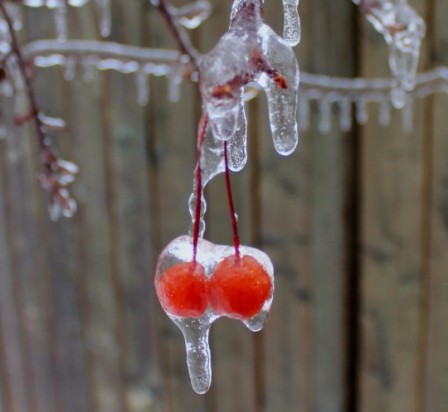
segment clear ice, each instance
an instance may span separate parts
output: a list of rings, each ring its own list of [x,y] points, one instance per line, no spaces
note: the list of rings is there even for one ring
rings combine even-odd
[[[110,5],[111,0],[96,0],[95,4],[99,14],[99,20],[100,18],[99,24],[101,36],[105,38],[110,36],[112,29],[112,22],[111,7],[111,3]]]
[[[181,331],[184,337],[187,357],[187,364],[192,386],[195,391],[200,394],[206,393],[210,386],[212,374],[211,367],[211,357],[208,340],[210,327],[220,316],[208,308],[202,317],[196,318],[186,318],[172,315],[164,309],[169,317]],[[167,245],[158,257],[155,277],[162,277],[166,269],[180,263],[192,261],[193,240],[191,236],[180,236]],[[263,305],[260,312],[255,316],[242,322],[252,331],[258,331],[262,329],[265,323],[272,303],[274,284],[274,271],[272,263],[267,255],[258,249],[244,246],[240,246],[241,256],[252,256],[261,264],[271,280],[272,287],[270,295]],[[235,252],[233,246],[216,245],[204,239],[199,239],[197,254],[197,262],[203,266],[205,270],[206,277],[210,278],[215,268],[225,257],[233,256]]]
[[[224,145],[223,141],[215,139],[210,133],[206,133],[204,141],[202,145],[200,161],[202,181],[202,189],[216,176],[225,171],[224,154]],[[237,128],[232,137],[228,140],[227,147],[228,153],[229,169],[236,172],[243,169],[247,161],[247,141],[246,116],[244,110],[243,100],[240,98],[240,103]],[[196,203],[197,194],[196,189],[196,179],[194,179],[193,186],[193,190],[188,201],[191,220],[191,226],[190,233],[192,233],[194,224]],[[200,229],[199,233],[201,238],[205,231],[205,222],[204,217],[206,210],[206,202],[203,193],[201,199]]]
[[[206,0],[198,0],[179,8],[173,8],[172,14],[177,17],[179,21],[182,25],[188,29],[194,29],[198,27],[202,22],[208,18],[211,12],[211,7],[210,3]]]
[[[406,92],[413,90],[416,84],[416,75],[422,40],[426,31],[426,27],[423,20],[412,7],[407,4],[406,0],[352,0],[359,5],[366,15],[367,19],[372,23],[376,30],[382,34],[389,45],[390,50],[389,59],[389,65],[395,80],[391,94],[391,99],[392,103],[395,108],[403,108],[407,101]]]
[[[284,31],[283,35],[286,42],[291,46],[296,46],[300,42],[301,34],[301,28],[300,19],[298,11],[299,0],[283,0],[284,16]]]
[[[275,148],[281,155],[287,155],[293,152],[298,142],[298,131],[296,117],[299,80],[299,69],[296,57],[290,45],[265,24],[262,15],[262,0],[236,0],[233,4],[229,29],[221,38],[216,47],[203,57],[200,66],[200,86],[204,108],[209,117],[212,131],[215,138],[219,140],[229,140],[241,127],[241,104],[243,87],[251,82],[256,82],[265,90],[268,100],[270,125]]]
[[[65,41],[67,38],[67,6],[64,1],[58,7],[54,8],[53,14],[54,14],[55,27],[58,41]]]

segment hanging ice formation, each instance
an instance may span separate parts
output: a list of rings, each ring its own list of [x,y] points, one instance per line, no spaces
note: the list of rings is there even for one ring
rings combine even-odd
[[[216,245],[203,239],[199,239],[196,262],[192,261],[193,238],[189,236],[181,236],[167,245],[158,258],[155,279],[156,291],[162,306],[170,318],[181,330],[185,339],[188,368],[193,389],[198,393],[204,393],[209,389],[211,381],[211,362],[208,335],[212,323],[220,317],[225,316],[240,320],[252,331],[259,331],[266,321],[272,301],[274,285],[273,266],[267,255],[257,249],[241,246],[239,262],[236,262],[233,247]]]
[[[353,0],[361,9],[377,31],[383,35],[390,48],[389,65],[394,78],[394,83],[391,95],[391,101],[395,108],[403,108],[407,101],[406,96],[407,92],[413,90],[416,84],[416,76],[419,57],[420,53],[421,43],[426,31],[426,27],[423,20],[411,6],[409,6],[406,0]]]
[[[282,155],[290,154],[297,146],[298,138],[296,116],[299,75],[298,63],[290,46],[299,43],[300,31],[297,0],[284,0],[285,17],[284,40],[263,22],[262,13],[263,0],[236,0],[232,7],[230,27],[213,50],[202,58],[199,69],[199,78],[204,112],[199,129],[198,140],[198,161],[195,172],[194,189],[189,201],[189,208],[192,219],[190,235],[180,237],[171,242],[159,256],[155,278],[156,291],[162,306],[170,318],[182,331],[186,347],[188,368],[193,389],[198,393],[205,393],[211,385],[211,365],[208,335],[212,323],[222,315],[243,321],[250,330],[257,331],[263,327],[271,305],[274,287],[273,266],[267,255],[256,249],[239,245],[235,216],[228,177],[229,170],[240,171],[247,162],[246,142],[247,130],[243,99],[244,87],[251,82],[257,82],[266,92],[268,99],[270,124],[275,148]],[[205,229],[204,214],[207,207],[202,189],[213,177],[226,171],[227,190],[234,234],[234,246],[219,246],[202,239]],[[211,133],[207,133],[209,124]]]
[[[257,82],[265,91],[268,98],[270,125],[275,148],[281,155],[287,155],[294,151],[298,141],[298,134],[296,118],[297,96],[299,81],[299,68],[294,52],[288,43],[264,23],[262,15],[262,0],[236,0],[233,5],[229,30],[222,36],[215,48],[203,57],[200,67],[200,86],[204,109],[209,116],[214,137],[219,140],[228,140],[237,132],[243,110],[241,101],[243,89],[249,82]],[[290,2],[285,0],[288,11],[285,28],[289,41],[295,44],[299,38],[298,16],[291,13]],[[245,137],[240,140],[245,143]]]

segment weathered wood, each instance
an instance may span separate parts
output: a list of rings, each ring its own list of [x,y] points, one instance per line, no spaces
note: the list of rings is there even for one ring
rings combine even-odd
[[[361,291],[361,342],[359,386],[360,390],[359,408],[361,412],[388,411],[398,412],[403,411],[416,412],[421,389],[419,376],[423,371],[419,370],[420,333],[425,333],[421,328],[419,313],[425,274],[422,270],[422,257],[421,250],[423,239],[422,216],[424,216],[422,181],[427,166],[423,156],[424,138],[432,139],[426,130],[424,103],[420,101],[415,103],[413,120],[414,126],[412,134],[408,135],[403,130],[400,112],[394,110],[390,127],[383,128],[377,124],[373,109],[370,122],[362,129],[361,158],[361,203],[362,235],[361,266],[362,270]],[[387,74],[388,49],[382,37],[364,24],[361,54],[361,75],[369,77]],[[426,1],[416,2],[420,13],[425,16]],[[421,67],[425,67],[425,53],[423,53]]]
[[[448,239],[448,127],[446,115],[448,108],[448,97],[444,95],[437,95],[427,102],[429,106],[428,139],[430,143],[428,164],[430,172],[426,183],[429,187],[429,215],[427,221],[429,228],[429,240],[426,251],[427,275],[428,288],[425,302],[428,306],[427,329],[428,335],[422,337],[425,344],[425,364],[426,370],[422,372],[422,408],[418,411],[442,412],[448,404],[448,353],[446,349],[448,345],[448,332],[446,326],[448,322],[448,280],[447,276],[448,268],[447,248]],[[433,20],[431,26],[432,32],[431,59],[431,65],[448,65],[448,29],[443,17],[448,13],[447,2],[436,0],[429,16]],[[426,309],[422,306],[420,310]]]
[[[1,261],[2,275],[0,278],[0,311],[2,335],[2,397],[8,409],[14,412],[22,410],[27,412],[27,382],[25,378],[26,369],[24,363],[25,358],[22,351],[23,332],[20,321],[20,305],[14,298],[15,294],[14,289],[14,276],[12,259],[13,255],[9,236],[10,232],[8,223],[10,210],[10,202],[7,200],[9,196],[9,184],[7,176],[8,171],[8,156],[5,151],[2,151],[2,168],[1,191],[2,195],[1,218],[1,235],[0,239],[2,248]],[[9,112],[3,107],[2,114],[6,116]],[[3,148],[5,149],[7,145],[3,142]]]
[[[345,221],[344,214],[348,199],[349,182],[347,173],[351,164],[351,141],[334,127],[329,135],[320,135],[314,125],[308,134],[303,132],[297,153],[286,159],[278,159],[273,150],[266,120],[260,126],[261,150],[262,220],[262,244],[277,265],[276,298],[266,331],[265,357],[266,395],[266,411],[293,410],[295,404],[303,411],[345,411],[345,378],[346,374],[345,333],[345,286],[350,255],[346,249],[350,223]],[[350,40],[353,26],[351,5],[344,1],[301,3],[303,40],[298,49],[302,69],[337,75],[353,75],[354,65]],[[271,10],[267,2],[267,16],[275,16],[274,5]],[[336,123],[336,116],[331,117]]]
[[[183,85],[180,103],[167,101],[167,79],[151,78],[150,106],[138,108],[135,75],[91,72],[86,80],[80,65],[73,82],[61,81],[61,69],[38,70],[34,82],[43,111],[66,119],[70,131],[54,140],[62,158],[77,162],[81,171],[72,189],[80,208],[73,220],[55,223],[48,221],[46,197],[34,180],[39,168],[32,127],[17,128],[0,147],[0,412],[198,412],[289,412],[445,412],[448,401],[447,266],[448,222],[446,94],[415,103],[414,133],[404,134],[400,112],[394,112],[390,128],[381,128],[376,121],[377,108],[369,107],[370,123],[356,132],[345,134],[337,131],[337,110],[332,111],[332,130],[325,136],[316,127],[317,109],[309,132],[302,133],[298,152],[286,159],[275,155],[268,126],[266,103],[262,94],[247,105],[249,120],[249,162],[245,171],[231,176],[242,243],[258,246],[270,255],[276,268],[276,292],[271,315],[264,331],[253,335],[239,322],[221,319],[212,328],[213,383],[210,393],[201,397],[191,390],[182,335],[162,311],[152,288],[156,255],[172,239],[188,231],[190,224],[187,202],[192,186],[195,163],[195,140],[200,108],[196,83]],[[358,64],[366,77],[389,75],[386,44],[362,18],[361,30],[355,34],[355,8],[349,0],[301,2],[303,39],[297,50],[302,70],[352,77]],[[157,10],[146,2],[127,2],[113,1],[114,29],[110,40],[131,44],[177,48]],[[414,1],[430,27],[421,66],[447,65],[447,29],[443,20],[448,11],[444,0]],[[232,236],[222,175],[208,186],[207,239],[231,245]],[[210,50],[227,27],[230,1],[213,0],[213,16],[191,36],[202,52]],[[98,38],[94,5],[91,1],[84,8],[69,10],[70,38]],[[54,37],[53,20],[46,9],[29,10],[23,38]],[[266,17],[280,34],[282,30],[281,1],[266,1]],[[5,100],[0,109],[2,117],[12,119],[14,106]],[[361,220],[360,245],[356,245],[357,219]],[[360,312],[349,314],[348,310],[357,308],[356,294],[360,293]],[[358,255],[360,260],[359,286],[355,272]],[[360,45],[359,63],[355,61],[355,43]],[[354,375],[357,358],[351,351],[359,352],[358,376]]]
[[[84,355],[86,362],[86,377],[87,397],[91,411],[127,411],[124,382],[123,359],[121,340],[123,332],[120,327],[120,307],[118,297],[118,286],[115,281],[115,266],[111,223],[113,218],[111,211],[110,175],[108,159],[109,143],[106,137],[106,121],[103,110],[108,108],[109,97],[104,78],[101,74],[93,71],[93,80],[84,75],[84,67],[79,66],[74,80],[68,84],[67,96],[72,109],[67,118],[71,136],[77,142],[73,152],[74,160],[79,166],[81,171],[78,183],[73,186],[74,194],[79,203],[78,219],[79,235],[77,250],[79,262],[77,277],[82,323],[82,335],[84,342]],[[97,37],[97,29],[91,10],[81,9],[77,15],[73,15],[74,36]]]
[[[149,314],[155,310],[152,288],[155,260],[151,250],[148,187],[148,166],[145,123],[145,110],[137,105],[137,87],[136,76],[125,76],[111,72],[107,77],[107,86],[110,103],[106,109],[105,121],[109,142],[109,183],[111,194],[111,204],[115,269],[115,279],[120,310],[124,376],[128,410],[134,412],[159,409],[162,388],[157,357],[156,318]],[[121,18],[115,23],[124,25],[122,30],[113,33],[113,41],[132,44],[142,44],[144,16],[144,4],[138,2],[132,5],[118,4],[117,16]]]

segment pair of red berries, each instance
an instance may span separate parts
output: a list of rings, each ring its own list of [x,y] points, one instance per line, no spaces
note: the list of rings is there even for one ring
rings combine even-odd
[[[207,278],[204,267],[196,262],[183,262],[169,268],[160,276],[156,276],[155,285],[157,294],[163,308],[171,315],[194,318],[202,317],[209,307],[217,314],[237,319],[246,320],[251,318],[260,312],[265,302],[271,294],[272,286],[271,278],[261,264],[254,257],[247,255],[239,257],[233,255],[225,258],[217,265],[211,277]]]

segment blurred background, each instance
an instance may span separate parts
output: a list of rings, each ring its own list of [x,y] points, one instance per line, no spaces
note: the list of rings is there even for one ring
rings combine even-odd
[[[187,200],[192,188],[196,130],[201,108],[196,84],[183,84],[179,103],[168,102],[166,78],[150,77],[150,103],[145,107],[138,106],[134,77],[112,72],[92,72],[88,79],[79,72],[71,82],[63,80],[62,68],[37,70],[35,84],[39,103],[46,114],[65,118],[69,132],[54,140],[63,158],[76,162],[81,172],[71,189],[80,209],[74,218],[53,223],[48,219],[46,195],[35,181],[40,168],[31,126],[20,127],[0,143],[0,412],[446,412],[448,408],[448,125],[448,95],[440,94],[415,102],[412,133],[404,133],[400,113],[394,110],[389,128],[378,125],[378,106],[369,106],[369,122],[346,133],[339,132],[336,111],[332,112],[334,126],[327,135],[319,133],[315,115],[295,154],[283,159],[274,152],[268,125],[266,101],[262,95],[248,103],[249,129],[249,160],[244,172],[232,175],[242,243],[261,248],[271,257],[276,269],[275,299],[265,330],[253,335],[240,322],[222,319],[212,327],[213,384],[207,395],[196,395],[190,387],[182,335],[161,310],[152,288],[155,260],[164,245],[190,228]],[[300,5],[303,34],[297,52],[302,70],[340,76],[389,77],[387,45],[349,0],[303,0]],[[113,26],[110,40],[131,45],[174,48],[175,44],[157,10],[144,0],[114,0],[112,4]],[[427,21],[428,29],[419,70],[448,64],[447,0],[417,0],[410,2]],[[222,175],[208,185],[207,240],[231,245],[232,239]],[[212,0],[213,14],[191,37],[201,52],[210,50],[227,28],[231,0]],[[69,38],[100,39],[94,8],[90,2],[84,8],[69,10]],[[27,9],[21,41],[55,37],[53,21],[46,9]],[[266,20],[281,34],[283,22],[281,0],[267,0]]]

